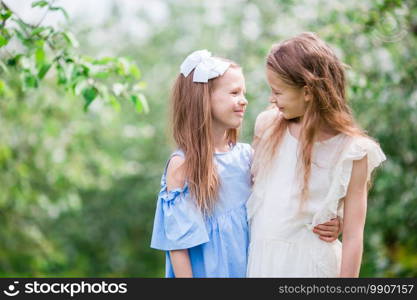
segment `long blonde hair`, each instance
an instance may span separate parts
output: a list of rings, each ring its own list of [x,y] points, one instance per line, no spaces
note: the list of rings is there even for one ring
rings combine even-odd
[[[212,94],[219,80],[221,80],[222,76],[210,80],[206,83],[197,83],[192,81],[194,70],[186,77],[181,74],[178,75],[172,89],[171,100],[171,127],[173,136],[178,148],[184,152],[185,156],[184,168],[185,176],[191,194],[194,198],[199,209],[205,214],[209,214],[214,207],[218,193],[219,185],[219,180],[214,161],[214,147],[212,129],[212,114],[210,102]],[[227,140],[229,144],[236,144],[238,136],[238,129],[228,129],[227,134]],[[240,68],[238,64],[223,58],[218,58],[232,63],[229,68]]]
[[[347,103],[345,90],[346,82],[343,63],[338,59],[329,46],[315,34],[307,32],[273,46],[267,57],[266,67],[280,77],[283,81],[291,86],[298,88],[306,87],[312,97],[311,101],[307,101],[305,113],[302,118],[300,140],[298,152],[300,156],[299,165],[302,177],[301,194],[301,205],[305,202],[309,196],[308,185],[311,172],[313,146],[316,141],[319,129],[325,126],[334,130],[338,133],[343,133],[349,136],[367,136],[354,119],[352,112]],[[281,117],[275,119],[266,132],[269,136],[264,136],[257,148],[257,152],[253,166],[253,173],[257,173],[261,167],[268,166],[275,155],[284,134],[291,120],[287,120]]]

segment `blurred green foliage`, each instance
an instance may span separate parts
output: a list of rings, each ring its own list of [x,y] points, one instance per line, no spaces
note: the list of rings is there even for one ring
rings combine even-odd
[[[139,81],[141,74],[137,65],[130,62],[125,58],[121,57],[116,58],[112,57],[94,58],[83,55],[76,55],[73,49],[78,47],[78,42],[70,30],[58,30],[52,26],[43,26],[42,22],[49,13],[59,11],[68,19],[69,17],[65,9],[54,5],[54,1],[50,2],[42,0],[32,2],[32,8],[44,8],[45,12],[37,24],[30,24],[22,19],[2,0],[0,4],[0,46],[4,52],[0,66],[0,73],[4,79],[0,79],[0,95],[13,98],[13,92],[24,93],[34,88],[38,88],[40,83],[48,73],[52,73],[50,77],[56,77],[56,83],[76,95],[84,97],[84,109],[87,110],[88,106],[98,97],[119,109],[120,104],[116,100],[127,99],[133,102],[138,112],[148,112],[148,105],[145,97],[142,92],[145,83]],[[5,47],[10,43],[17,43],[11,54]]]
[[[115,57],[126,57],[140,66],[143,80],[148,83],[146,93],[150,107],[150,114],[140,115],[125,101],[117,101],[120,106],[117,111],[106,101],[94,101],[84,113],[82,95],[61,90],[53,76],[46,75],[39,89],[19,89],[19,82],[0,80],[0,276],[115,276],[150,277],[164,275],[164,253],[149,248],[154,212],[161,174],[166,160],[173,147],[167,132],[167,111],[170,88],[183,58],[193,50],[207,48],[216,55],[233,59],[242,65],[246,77],[249,105],[240,140],[250,143],[255,116],[268,105],[269,90],[264,75],[265,57],[272,44],[303,31],[315,31],[334,48],[340,58],[348,65],[349,98],[357,119],[380,144],[389,159],[376,175],[369,199],[361,277],[417,277],[417,133],[417,2],[410,0],[323,1],[319,0],[289,1],[272,0],[194,1],[151,1],[137,9],[133,25],[137,31],[111,29],[126,27],[122,1],[114,2],[110,15],[101,26],[70,21],[80,45],[76,51],[99,57],[104,50]],[[108,39],[95,39],[101,31]],[[0,53],[3,64],[7,54]]]

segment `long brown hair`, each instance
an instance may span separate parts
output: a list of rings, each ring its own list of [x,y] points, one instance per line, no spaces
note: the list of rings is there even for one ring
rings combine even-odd
[[[300,140],[298,152],[300,156],[299,165],[302,177],[301,194],[301,204],[306,201],[309,195],[308,186],[311,171],[313,146],[316,141],[319,130],[324,127],[330,128],[339,133],[343,133],[349,136],[367,136],[354,119],[350,108],[347,102],[345,90],[346,82],[344,70],[345,66],[337,57],[328,45],[315,34],[307,32],[273,46],[267,57],[266,67],[275,73],[281,79],[291,86],[298,88],[306,87],[312,98],[306,105],[306,111],[302,118]],[[264,137],[258,147],[254,167],[255,174],[261,166],[267,166],[276,153],[285,131],[291,121],[278,116],[265,133],[270,134]]]
[[[177,147],[183,151],[185,155],[185,161],[183,165],[186,180],[191,194],[194,198],[199,209],[205,214],[209,214],[214,207],[218,193],[219,185],[219,180],[214,161],[214,147],[212,129],[212,115],[210,102],[211,96],[219,80],[221,80],[222,76],[210,80],[206,83],[193,82],[194,69],[187,77],[181,74],[178,75],[172,89],[171,100],[171,127],[173,136]],[[229,144],[236,144],[238,135],[238,129],[228,129],[227,133],[227,140]],[[239,64],[223,58],[218,58],[232,63],[229,68],[239,68]]]

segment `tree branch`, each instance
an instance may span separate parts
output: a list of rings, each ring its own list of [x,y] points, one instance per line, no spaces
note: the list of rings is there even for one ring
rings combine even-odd
[[[9,8],[3,1],[4,0],[0,0],[0,3],[3,8],[11,12],[12,12]],[[4,19],[2,23],[2,26],[4,29],[7,19]]]
[[[36,26],[37,27],[39,27],[41,23],[42,23],[46,16],[49,12],[50,7],[52,7],[56,0],[53,0],[52,3],[49,3],[45,13],[44,14]]]

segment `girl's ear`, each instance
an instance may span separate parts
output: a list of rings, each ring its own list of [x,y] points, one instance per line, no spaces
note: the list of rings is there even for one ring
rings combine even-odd
[[[304,86],[303,89],[303,94],[305,102],[308,102],[312,100],[312,96],[310,90],[307,86]]]

